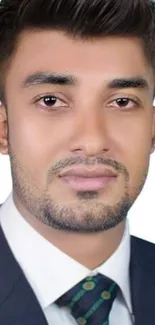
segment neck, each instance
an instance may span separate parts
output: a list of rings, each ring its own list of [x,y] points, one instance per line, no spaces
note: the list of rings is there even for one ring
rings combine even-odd
[[[125,228],[126,220],[121,223],[115,227],[109,230],[96,233],[87,234],[73,233],[57,230],[46,225],[42,223],[35,218],[28,214],[18,200],[17,201],[15,196],[14,199],[15,203],[21,214],[30,225],[47,240],[63,252],[89,269],[92,270],[94,269],[106,261],[115,252],[119,245],[122,239],[124,232]]]
[[[125,227],[125,221],[121,223],[116,227],[107,231],[97,233],[89,234],[85,234],[71,233],[53,229],[48,226],[44,225],[40,222],[35,220],[30,219],[26,219],[38,233],[39,233],[47,240],[59,249],[84,266],[91,270],[95,269],[97,267],[107,260],[115,251],[118,247],[122,239],[124,233]]]
[[[94,234],[77,234],[61,232],[57,230],[53,230],[53,229],[46,234],[46,238],[53,244],[62,251],[89,269],[93,270],[104,262],[109,259],[118,247],[122,239],[125,229],[125,221],[116,227],[107,231]]]

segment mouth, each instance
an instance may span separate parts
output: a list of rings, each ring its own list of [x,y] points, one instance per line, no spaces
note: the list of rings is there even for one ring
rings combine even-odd
[[[93,177],[75,176],[64,176],[60,178],[62,179],[61,180],[71,188],[77,191],[95,191],[103,189],[110,183],[116,180],[117,176],[103,176]]]

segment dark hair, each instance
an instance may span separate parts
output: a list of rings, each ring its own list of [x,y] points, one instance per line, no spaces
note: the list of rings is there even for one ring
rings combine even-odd
[[[120,36],[135,36],[140,38],[143,42],[145,53],[149,62],[155,71],[155,35],[154,12],[155,4],[150,0],[1,0],[0,5],[0,99],[3,100],[3,92],[5,76],[5,71],[16,48],[19,34],[26,29],[53,29],[62,30],[68,33],[73,37],[88,38],[119,35]]]

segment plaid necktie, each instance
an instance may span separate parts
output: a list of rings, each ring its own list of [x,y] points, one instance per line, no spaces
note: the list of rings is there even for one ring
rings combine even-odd
[[[118,287],[116,283],[108,278],[100,274],[92,277],[88,277],[79,283],[61,297],[55,302],[59,307],[68,307],[70,310],[72,315],[79,325],[109,325],[109,315],[115,298],[116,298]]]

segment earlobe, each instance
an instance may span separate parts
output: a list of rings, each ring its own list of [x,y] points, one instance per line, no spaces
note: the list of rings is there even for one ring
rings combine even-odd
[[[150,151],[151,155],[155,150],[155,139],[152,140],[151,153]]]
[[[150,154],[152,154],[155,150],[155,108],[153,105],[152,110],[153,108],[153,113],[152,128],[152,142]]]
[[[0,105],[0,153],[4,155],[4,154],[8,154],[8,138],[7,133],[8,135],[7,124],[7,118],[6,109],[1,103]]]

